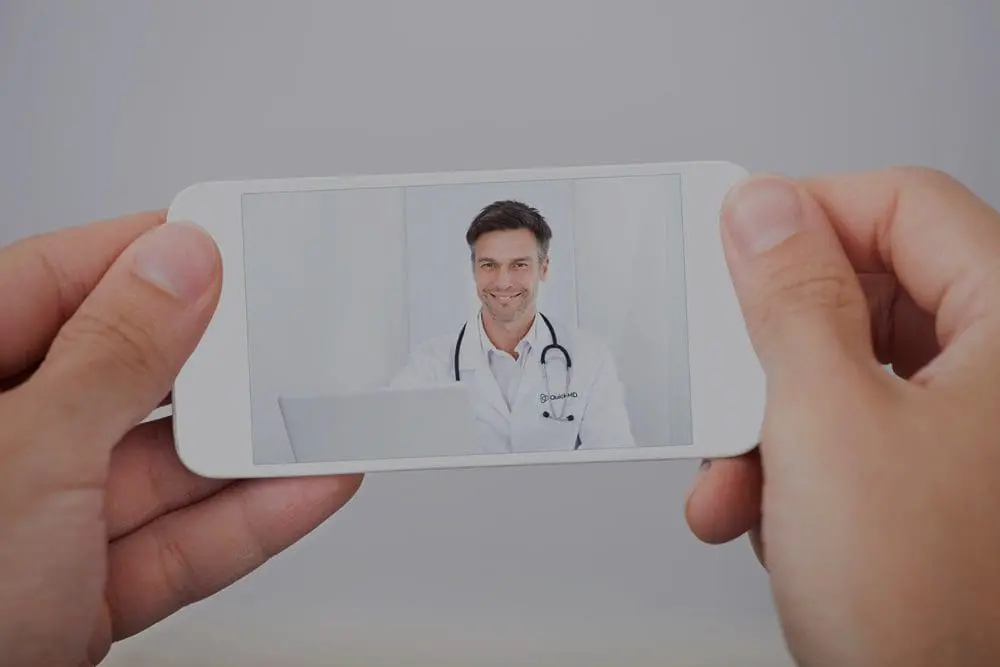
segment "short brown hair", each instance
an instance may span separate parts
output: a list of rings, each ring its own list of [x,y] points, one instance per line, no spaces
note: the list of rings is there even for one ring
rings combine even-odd
[[[483,208],[472,221],[466,233],[466,239],[474,260],[474,246],[479,237],[489,232],[505,230],[527,229],[533,233],[538,243],[540,260],[548,254],[552,231],[548,223],[538,210],[522,202],[514,200],[498,200]]]

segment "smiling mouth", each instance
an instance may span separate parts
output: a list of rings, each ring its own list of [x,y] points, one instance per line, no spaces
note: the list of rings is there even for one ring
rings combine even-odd
[[[501,303],[508,303],[517,298],[523,295],[523,292],[519,292],[511,295],[502,295],[491,293],[488,295],[493,299]]]

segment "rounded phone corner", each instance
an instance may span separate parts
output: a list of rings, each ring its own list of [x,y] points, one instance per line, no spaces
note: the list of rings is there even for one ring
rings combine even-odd
[[[205,183],[201,182],[197,182],[189,184],[184,187],[173,196],[167,208],[169,218],[171,212],[186,204],[188,199],[204,187]]]
[[[744,439],[739,439],[738,444],[715,447],[699,447],[694,451],[680,458],[687,459],[714,460],[721,460],[738,459],[746,456],[750,454],[759,446],[759,442],[753,442],[747,443]]]
[[[731,450],[723,453],[724,454],[715,458],[738,458],[751,453],[759,446],[759,442],[753,441],[743,445],[735,447]]]
[[[693,161],[685,163],[687,169],[692,169],[702,172],[707,171],[711,172],[713,176],[717,178],[725,172],[727,172],[729,177],[726,180],[740,179],[752,173],[742,164],[732,160],[722,158]]]
[[[167,208],[166,218],[168,222],[183,220],[188,220],[194,217],[194,212],[202,210],[206,200],[211,200],[211,195],[218,184],[210,181],[204,181],[190,184],[181,189],[172,199]]]
[[[181,440],[175,436],[175,451],[178,458],[182,465],[190,472],[202,478],[218,480],[225,480],[232,479],[232,476],[222,474],[217,470],[209,466],[203,465],[206,461],[195,459],[189,456],[189,450],[181,446]]]
[[[729,160],[720,160],[710,163],[714,169],[721,173],[725,173],[723,180],[731,186],[736,184],[749,177],[751,173],[747,168],[740,164]]]

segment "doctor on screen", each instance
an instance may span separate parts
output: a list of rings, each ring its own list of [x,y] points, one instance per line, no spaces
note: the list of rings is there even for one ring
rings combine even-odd
[[[515,453],[634,447],[624,395],[610,350],[600,341],[584,332],[567,328],[537,310],[536,298],[549,270],[550,227],[538,210],[517,201],[497,201],[484,208],[470,224],[465,237],[471,252],[472,274],[480,305],[469,321],[456,323],[455,333],[428,341],[414,352],[407,366],[392,380],[392,387],[414,387],[451,381],[469,383],[481,442],[486,453]]]

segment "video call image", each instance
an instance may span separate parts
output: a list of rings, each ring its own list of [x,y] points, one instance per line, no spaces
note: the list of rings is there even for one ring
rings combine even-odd
[[[627,176],[559,180],[317,190],[243,195],[242,208],[253,458],[256,465],[612,449],[692,444],[680,176]]]

